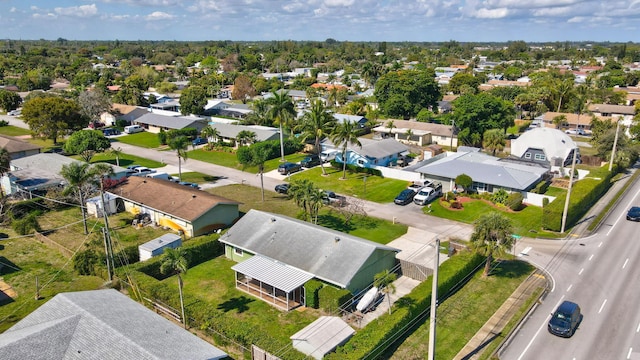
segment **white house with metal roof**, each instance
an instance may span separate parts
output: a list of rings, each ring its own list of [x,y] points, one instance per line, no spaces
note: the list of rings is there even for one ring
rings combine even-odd
[[[397,249],[293,218],[252,209],[224,234],[218,240],[225,245],[225,256],[240,263],[231,268],[236,272],[236,288],[257,296],[279,308],[286,310],[305,305],[304,283],[314,278],[332,286],[348,290],[354,293],[366,288],[372,283],[375,274],[395,267]]]
[[[195,128],[198,132],[207,126],[207,119],[191,116],[168,116],[155,113],[148,113],[134,120],[134,123],[143,127],[148,131],[152,133],[158,133],[162,130],[166,131],[189,128]]]
[[[279,130],[276,128],[262,126],[248,125],[241,125],[217,122],[210,122],[209,125],[218,131],[218,135],[224,142],[231,143],[235,143],[236,139],[241,131],[247,131],[252,132],[256,135],[255,140],[258,142],[270,140],[275,140],[279,139]]]
[[[41,359],[56,360],[89,359],[117,360],[124,359],[173,360],[173,359],[212,360],[228,358],[226,353],[114,289],[60,293],[0,335],[0,359]]]

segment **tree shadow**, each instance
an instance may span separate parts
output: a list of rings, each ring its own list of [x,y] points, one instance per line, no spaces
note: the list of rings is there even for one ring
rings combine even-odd
[[[475,355],[492,342],[497,338],[503,334],[499,332],[497,333],[493,333],[491,337],[484,342],[468,354],[466,355],[461,359],[466,360],[472,359]]]
[[[356,228],[351,223],[345,224],[344,220],[332,214],[324,214],[318,216],[318,225],[319,225],[342,232],[348,233]]]
[[[220,176],[210,176],[208,175],[203,177],[203,180],[207,182],[214,182],[214,183],[218,181],[219,180],[227,178],[228,177]]]
[[[19,271],[23,270],[3,256],[0,256],[0,275],[5,275],[13,273]]]
[[[249,310],[248,305],[256,300],[249,298],[245,296],[241,296],[239,297],[232,298],[218,305],[217,309],[225,311],[223,312],[228,312],[232,310],[236,310],[238,314],[248,310]]]
[[[533,267],[526,262],[518,260],[505,260],[498,263],[492,270],[490,275],[492,276],[508,278],[515,278],[520,277],[527,274],[532,271]]]

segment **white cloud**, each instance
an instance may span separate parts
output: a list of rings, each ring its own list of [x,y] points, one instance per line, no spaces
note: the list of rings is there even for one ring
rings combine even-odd
[[[146,16],[145,19],[151,21],[165,20],[169,20],[175,18],[175,16],[164,12],[158,11],[156,11]]]
[[[354,4],[355,0],[324,0],[324,5],[328,7],[346,7],[351,6]]]
[[[476,10],[475,17],[479,18],[488,19],[498,19],[507,17],[510,14],[509,9],[505,8],[489,9],[483,8]]]
[[[95,4],[85,5],[69,7],[64,8],[60,7],[57,7],[54,9],[56,14],[65,16],[82,17],[91,17],[97,14],[98,10]]]

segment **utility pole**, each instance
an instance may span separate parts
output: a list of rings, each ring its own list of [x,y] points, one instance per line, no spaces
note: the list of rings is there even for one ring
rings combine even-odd
[[[619,118],[617,122],[616,131],[611,156],[608,170],[609,170],[610,173],[612,171],[612,167],[615,156],[617,145],[619,134],[620,121],[623,119]]]
[[[106,261],[108,273],[109,281],[113,280],[112,268],[115,268],[113,257],[113,251],[110,239],[110,232],[108,220],[107,209],[105,202],[104,193],[104,188],[103,177],[100,180],[100,190],[102,210],[105,227],[102,229],[104,238]]]
[[[573,157],[568,188],[567,194],[564,207],[562,218],[561,233],[564,233],[566,224],[567,213],[570,200],[571,193],[575,168],[578,149],[577,147],[573,149]]]
[[[451,130],[452,132],[450,142],[450,151],[453,151],[453,139],[455,132],[455,121],[456,120],[452,119],[452,126]]]
[[[435,249],[434,264],[432,284],[431,304],[430,309],[430,324],[429,337],[428,352],[429,360],[435,360],[435,352],[436,330],[436,317],[437,297],[438,277],[439,259],[440,243],[440,239],[436,237],[435,242]]]

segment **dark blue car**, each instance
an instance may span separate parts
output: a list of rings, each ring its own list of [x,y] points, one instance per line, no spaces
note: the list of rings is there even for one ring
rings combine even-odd
[[[626,219],[632,221],[640,221],[640,207],[636,206],[633,206],[628,212],[626,216]]]
[[[416,193],[414,190],[410,189],[405,189],[394,199],[394,203],[400,205],[405,205],[411,203]]]
[[[206,144],[208,143],[208,140],[205,138],[197,137],[192,141],[192,145],[195,146]]]

